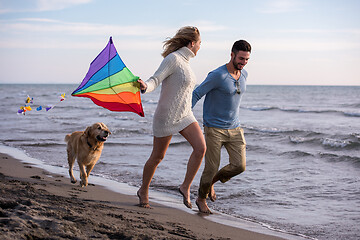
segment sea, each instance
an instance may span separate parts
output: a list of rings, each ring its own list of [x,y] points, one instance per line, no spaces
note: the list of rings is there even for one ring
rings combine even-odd
[[[247,143],[247,166],[246,171],[225,183],[216,183],[217,202],[208,202],[210,208],[220,215],[259,224],[273,230],[308,239],[343,239],[350,240],[360,239],[360,86],[276,86],[248,85],[241,104],[241,121]],[[0,145],[23,152],[27,156],[38,160],[45,166],[55,166],[67,170],[65,134],[84,129],[95,122],[104,122],[110,129],[112,133],[106,142],[100,159],[90,176],[89,182],[98,177],[136,188],[140,186],[143,167],[152,151],[152,120],[159,96],[159,89],[152,93],[141,95],[145,118],[130,112],[112,112],[96,105],[89,99],[70,96],[78,85],[56,84],[0,84],[1,120]],[[181,203],[177,188],[183,181],[189,156],[192,151],[191,147],[181,135],[175,134],[165,157],[157,169],[151,185],[151,193],[159,193],[166,194]],[[194,204],[200,179],[204,165],[204,160],[191,186],[191,197]],[[202,128],[202,98],[193,110]],[[19,115],[18,110],[24,105],[27,97],[32,97],[31,110]],[[221,156],[221,167],[228,163],[228,153],[223,149]],[[61,96],[65,92],[65,100],[61,102]],[[47,106],[52,106],[51,110],[45,111]],[[42,111],[35,110],[42,105]]]

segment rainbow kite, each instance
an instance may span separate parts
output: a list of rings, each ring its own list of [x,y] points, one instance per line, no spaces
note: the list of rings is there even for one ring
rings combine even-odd
[[[92,62],[86,75],[79,87],[72,93],[72,96],[89,98],[96,104],[112,111],[128,111],[136,113],[144,118],[144,114],[141,102],[140,93],[140,85],[137,81],[139,77],[134,76],[122,61],[116,50],[111,37],[110,38],[108,44]]]

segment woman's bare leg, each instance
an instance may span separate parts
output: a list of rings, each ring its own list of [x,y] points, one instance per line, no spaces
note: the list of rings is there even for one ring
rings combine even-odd
[[[158,138],[159,137],[154,137],[153,142],[153,150],[149,158],[144,166],[143,173],[142,184],[140,188],[137,193],[140,202],[140,206],[145,207],[150,207],[148,203],[149,203],[149,188],[150,184],[158,165],[163,159],[165,155],[167,149],[170,143],[172,136],[166,136],[168,137],[164,137]]]
[[[186,199],[189,204],[190,202],[190,187],[195,176],[197,172],[200,167],[201,163],[206,151],[206,145],[204,137],[200,127],[198,123],[194,122],[179,133],[189,142],[193,149],[188,162],[186,174],[184,180],[179,189]]]

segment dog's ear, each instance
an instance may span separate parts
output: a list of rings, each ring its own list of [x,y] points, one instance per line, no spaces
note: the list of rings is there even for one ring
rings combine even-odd
[[[84,136],[87,137],[89,136],[90,131],[91,127],[89,125],[89,128],[88,126],[84,132]]]

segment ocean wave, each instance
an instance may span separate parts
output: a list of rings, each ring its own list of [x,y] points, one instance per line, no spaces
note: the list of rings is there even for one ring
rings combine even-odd
[[[311,138],[300,136],[289,136],[289,139],[291,143],[299,144],[304,143],[315,143],[319,141],[319,139],[315,138]]]
[[[4,145],[8,145],[10,143],[21,143],[29,141],[33,141],[33,138],[25,138],[21,139],[2,139],[0,142]]]
[[[272,128],[268,128],[264,127],[262,128],[250,126],[243,126],[243,128],[248,130],[262,133],[281,133],[285,131],[282,130],[274,127]]]
[[[243,126],[244,129],[256,132],[265,133],[275,133],[291,135],[295,135],[312,136],[320,135],[321,133],[316,132],[312,131],[301,130],[297,129],[283,129],[275,127],[261,127],[247,126]]]
[[[176,142],[172,142],[171,141],[170,146],[176,147],[180,146],[189,145],[189,143],[185,140],[183,141]]]
[[[360,133],[353,133],[350,135],[356,138],[356,139],[360,141]]]
[[[279,108],[270,106],[250,106],[252,107],[241,106],[241,108],[253,111],[264,111],[275,110],[279,110]]]
[[[344,104],[340,105],[343,107],[345,107],[360,108],[360,103],[346,103]]]
[[[360,167],[360,157],[350,156],[331,153],[319,153],[319,157],[322,159],[324,159],[330,162],[348,162],[352,163],[357,166]]]
[[[318,144],[326,148],[341,149],[349,149],[347,150],[355,149],[360,147],[360,144],[359,139],[355,139],[351,134],[350,136],[346,136],[341,138],[325,137],[317,137],[297,136],[289,136],[289,141],[294,144]]]
[[[222,199],[226,200],[229,199],[234,199],[251,198],[257,198],[262,196],[258,195],[255,191],[239,191],[241,192],[226,194],[222,195]]]
[[[47,104],[43,104],[42,106],[53,105],[57,104],[56,105],[54,108],[55,109],[60,109],[63,111],[80,110],[84,110],[84,112],[94,109],[96,109],[100,107],[94,104],[90,105],[91,104],[83,104],[79,105],[75,104],[67,105],[61,103],[55,102],[48,102]],[[39,104],[35,104],[33,105],[37,105]]]
[[[127,134],[134,135],[147,135],[152,133],[153,132],[149,129],[145,128],[134,129],[124,128],[114,128],[116,129],[111,129],[112,134],[118,134],[129,135]]]
[[[25,147],[49,147],[64,146],[66,145],[65,141],[64,143],[48,142],[36,142],[32,143],[25,143],[20,146]]]
[[[350,112],[344,112],[345,117],[346,116],[353,117],[360,117],[360,113]]]
[[[313,154],[306,152],[297,150],[295,151],[290,151],[281,153],[280,155],[285,156],[287,156],[293,158],[304,157],[313,156]]]
[[[289,142],[293,144],[305,144],[318,145],[327,148],[333,148],[334,150],[341,149],[354,150],[360,147],[360,133],[352,133],[348,135],[331,135],[323,133],[312,131],[303,130],[295,129],[284,129],[273,127],[264,127],[244,126],[243,128],[247,130],[247,135],[255,135],[270,134],[283,136],[288,138]]]
[[[139,142],[108,142],[108,140],[105,144],[108,146],[139,146]],[[142,148],[143,147],[146,146],[150,146],[151,148],[152,144],[153,143],[147,143],[149,144],[143,143],[141,143]]]
[[[352,112],[326,109],[324,110],[307,110],[299,108],[282,108],[274,106],[242,106],[241,108],[252,111],[281,111],[285,112],[302,113],[307,113],[326,114],[341,114],[348,117],[360,117],[360,113],[358,112]]]
[[[142,103],[145,104],[156,104],[159,102],[157,100],[149,99],[142,99]]]
[[[322,145],[327,146],[325,147],[335,148],[339,148],[354,149],[360,147],[360,143],[357,141],[345,140],[339,139],[325,138],[323,139],[322,140]]]

